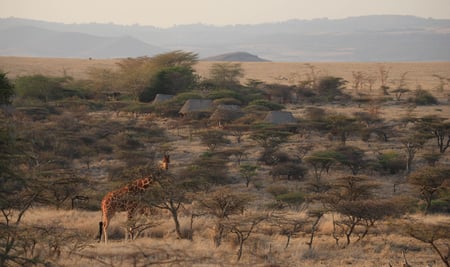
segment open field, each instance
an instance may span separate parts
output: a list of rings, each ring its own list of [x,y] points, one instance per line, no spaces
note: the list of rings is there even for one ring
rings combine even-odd
[[[450,79],[450,62],[407,62],[402,63],[394,62],[350,63],[316,62],[309,63],[307,62],[291,63],[271,62],[245,62],[241,63],[245,76],[242,80],[253,79],[269,83],[277,83],[294,85],[303,80],[311,73],[311,67],[312,65],[317,76],[328,75],[345,78],[349,82],[353,81],[352,72],[363,72],[376,78],[381,66],[390,71],[389,79],[394,82],[400,78],[402,74],[407,73],[406,77],[408,86],[413,89],[420,85],[425,89],[430,90],[436,87],[439,83],[437,78],[432,75],[438,75]],[[8,73],[9,77],[13,78],[20,75],[39,74],[54,76],[60,76],[65,73],[77,79],[82,79],[87,78],[87,71],[91,68],[115,68],[115,64],[121,60],[117,59],[91,59],[43,58],[11,57],[0,57],[0,69]],[[210,67],[214,62],[201,61],[195,67],[196,71],[203,77],[207,77]],[[379,80],[373,85],[374,89],[379,87]]]
[[[236,258],[237,245],[233,236],[229,236],[221,247],[215,248],[212,238],[213,230],[211,218],[200,217],[194,220],[193,229],[195,233],[192,241],[184,239],[177,239],[173,229],[171,218],[167,214],[157,218],[162,223],[151,230],[151,236],[144,236],[132,241],[123,240],[124,227],[126,218],[125,214],[118,214],[109,230],[114,233],[115,238],[109,244],[100,244],[95,241],[97,230],[96,226],[100,216],[99,212],[72,210],[67,211],[50,209],[36,208],[29,211],[24,219],[27,224],[38,224],[50,227],[64,226],[73,231],[81,232],[84,239],[78,244],[82,249],[71,248],[62,243],[64,240],[61,234],[61,249],[65,249],[57,261],[60,266],[143,266],[153,265],[158,266],[278,266],[282,267],[297,266],[319,267],[346,266],[373,267],[403,266],[404,260],[401,253],[406,249],[406,257],[411,266],[443,266],[439,261],[433,251],[426,245],[412,238],[399,235],[389,228],[388,224],[381,226],[376,230],[377,234],[371,236],[344,249],[337,249],[331,236],[332,226],[330,217],[324,218],[320,225],[320,232],[314,242],[314,249],[310,250],[306,244],[308,237],[301,234],[292,238],[290,244],[286,249],[286,236],[273,231],[268,224],[260,226],[260,232],[252,235],[245,247],[243,258],[238,262]],[[430,216],[429,220],[437,221],[448,220],[448,217],[436,215]],[[181,221],[182,225],[188,227],[190,218],[182,216]],[[73,255],[67,256],[67,250],[72,250]],[[47,253],[44,247],[40,253]]]
[[[181,179],[186,170],[204,155],[213,154],[202,141],[200,133],[217,128],[210,124],[173,116],[167,118],[155,113],[142,113],[116,108],[115,104],[136,105],[133,101],[102,100],[95,104],[75,98],[47,104],[56,111],[45,113],[43,119],[33,117],[33,111],[43,112],[38,102],[17,102],[31,105],[18,108],[14,129],[30,132],[36,147],[34,159],[39,162],[36,173],[48,165],[48,172],[60,167],[52,157],[58,153],[65,168],[94,182],[83,193],[90,198],[71,211],[69,198],[61,203],[61,209],[40,205],[33,206],[23,217],[23,225],[37,236],[30,238],[39,245],[22,244],[27,248],[33,248],[24,256],[46,258],[57,266],[324,266],[404,266],[403,252],[411,266],[445,266],[431,246],[403,233],[402,222],[414,219],[431,224],[449,224],[449,214],[423,214],[417,207],[400,218],[394,216],[374,222],[367,235],[362,237],[363,228],[360,224],[356,235],[351,236],[352,242],[345,247],[345,236],[341,233],[339,245],[333,236],[336,230],[332,220],[345,221],[337,211],[327,211],[318,224],[312,248],[308,248],[312,222],[307,212],[312,206],[300,205],[278,210],[273,206],[274,198],[268,189],[281,185],[286,189],[308,191],[313,180],[312,166],[301,180],[271,175],[272,167],[258,161],[263,147],[251,137],[251,130],[247,130],[239,144],[234,134],[226,133],[231,142],[218,148],[219,152],[246,149],[242,163],[258,165],[257,177],[246,187],[235,158],[229,155],[224,166],[233,180],[228,186],[235,192],[244,192],[256,197],[246,209],[230,216],[232,222],[241,227],[242,220],[262,215],[267,216],[255,228],[244,244],[242,259],[237,261],[238,241],[235,227],[226,235],[221,246],[215,248],[214,237],[217,218],[210,214],[196,217],[195,201],[182,205],[179,214],[181,229],[185,237],[191,235],[192,240],[177,237],[171,213],[165,211],[141,217],[143,224],[156,224],[139,234],[138,239],[125,241],[126,213],[117,213],[111,222],[109,244],[97,243],[98,223],[101,219],[100,200],[105,193],[116,188],[124,182],[116,177],[117,173],[130,175],[127,164],[139,170],[134,161],[140,164],[168,149],[171,160],[169,174]],[[347,92],[356,98],[357,93],[352,88],[353,73],[358,72],[377,78],[381,67],[389,71],[389,85],[395,87],[404,72],[406,86],[412,90],[421,87],[433,93],[440,100],[438,105],[415,106],[404,100],[413,93],[406,94],[402,101],[396,101],[393,96],[378,103],[376,114],[386,127],[393,128],[388,142],[374,135],[364,142],[358,133],[349,136],[346,145],[359,148],[371,162],[375,162],[381,153],[394,151],[404,154],[403,135],[410,132],[413,123],[403,123],[402,118],[432,115],[450,118],[449,84],[438,90],[439,81],[434,75],[450,79],[450,62],[394,63],[266,63],[242,63],[245,76],[241,80],[254,79],[270,83],[296,85],[314,75],[320,76],[327,75],[341,77],[349,81]],[[86,79],[89,68],[114,68],[117,60],[0,57],[0,70],[7,72],[11,79],[22,75],[37,74],[60,76],[66,74],[78,79]],[[416,204],[421,203],[419,190],[407,182],[407,175],[403,170],[393,174],[367,166],[360,170],[361,175],[368,178],[375,192],[372,196],[377,200],[406,196],[413,198]],[[311,152],[328,149],[339,144],[339,137],[314,129],[303,129],[293,133],[279,149],[293,158],[297,157],[302,145],[311,144]],[[292,103],[284,105],[297,119],[305,119],[307,108],[320,107],[330,114],[344,114],[351,116],[358,112],[366,112],[373,108],[371,101],[360,102],[350,100],[346,102]],[[340,177],[352,175],[347,166],[338,165],[323,173],[322,182],[332,184]],[[435,140],[429,139],[414,157],[414,168],[420,169],[428,166],[423,154],[436,150]],[[287,218],[304,219],[302,229],[292,236],[290,243],[286,248],[288,227],[284,224]],[[380,97],[380,82],[376,80],[371,91],[366,85],[362,92],[374,98]],[[206,77],[213,62],[199,62],[195,67],[199,75]],[[438,163],[448,167],[450,156],[449,151],[441,155]],[[449,238],[440,240],[437,244],[445,249],[449,244]],[[256,112],[253,122],[262,122],[261,112]],[[210,194],[214,190],[206,189],[200,193]],[[77,159],[74,151],[81,153]],[[37,148],[43,148],[41,155]]]

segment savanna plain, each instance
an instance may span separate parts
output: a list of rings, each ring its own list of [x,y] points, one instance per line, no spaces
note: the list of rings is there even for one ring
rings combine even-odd
[[[0,71],[5,82],[1,86],[14,85],[14,94],[2,96],[1,135],[1,174],[0,265],[9,266],[384,266],[450,266],[450,62],[304,63],[250,62],[234,63],[197,61],[192,53],[177,51],[149,58],[123,59],[80,59],[0,57]],[[108,243],[99,240],[99,223],[102,219],[101,202],[106,193],[125,186],[133,180],[151,175],[155,181],[149,189],[129,197],[129,203],[136,203],[132,219],[127,219],[127,212],[118,212],[111,220]],[[190,98],[210,101],[207,107],[179,112]],[[161,170],[158,163],[164,155],[170,155],[169,170]],[[162,101],[152,101],[157,94],[173,96]]]

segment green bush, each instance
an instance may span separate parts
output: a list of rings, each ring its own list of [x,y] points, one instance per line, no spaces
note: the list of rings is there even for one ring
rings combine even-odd
[[[239,106],[243,104],[242,103],[240,100],[233,98],[219,98],[214,100],[214,104],[219,105],[235,105]]]
[[[440,198],[442,199],[437,199],[432,201],[431,204],[429,211],[433,213],[450,213],[450,198],[444,199]]]
[[[290,192],[276,196],[276,200],[286,203],[286,204],[291,205],[298,206],[302,204],[305,200],[304,194],[301,192],[296,191],[294,192]]]
[[[274,111],[281,110],[285,107],[283,105],[277,104],[267,100],[259,99],[257,100],[251,101],[248,108],[252,107],[250,106],[256,107],[260,107],[255,109],[259,110],[269,110]]]
[[[428,152],[430,153],[426,153],[422,156],[424,159],[428,164],[428,165],[433,166],[437,163],[442,156],[442,154],[437,152]]]
[[[266,192],[267,192],[275,197],[279,195],[286,194],[289,192],[289,188],[288,187],[283,185],[282,185],[275,184],[271,185],[266,188]]]
[[[378,156],[378,165],[379,171],[391,173],[389,174],[395,174],[405,169],[406,163],[406,161],[398,152],[394,151],[388,151]]]
[[[49,77],[41,75],[32,75],[30,76],[24,76],[17,78],[15,84],[17,95],[18,97],[27,98],[32,98],[37,99],[44,102],[63,99],[63,98],[74,97],[79,97],[83,98],[84,94],[80,88],[73,83],[71,83],[72,79],[71,77]]]
[[[343,94],[342,90],[345,88],[345,84],[348,82],[342,78],[338,77],[330,76],[326,76],[320,78],[316,87],[320,100],[327,101],[331,101],[335,100],[337,96],[342,96]]]
[[[291,163],[284,163],[282,164],[278,164],[274,166],[273,167],[270,173],[273,177],[275,177],[286,176],[288,180],[302,180],[305,176],[307,172],[307,168],[299,164]]]
[[[15,93],[14,91],[14,87],[8,78],[7,79],[6,73],[0,72],[0,105],[5,104],[11,104],[12,100],[12,96],[13,97]]]
[[[174,96],[173,98],[165,102],[175,103],[184,104],[184,102],[190,99],[201,99],[203,98],[201,94],[193,91],[190,92],[180,93]]]
[[[239,98],[239,94],[235,91],[233,90],[224,89],[220,90],[215,90],[208,93],[206,97],[213,100],[223,98],[233,98],[237,99]]]
[[[417,105],[433,105],[438,104],[438,102],[436,98],[429,92],[425,90],[421,89],[419,89],[415,91],[415,94],[413,98],[408,101],[415,103]]]
[[[167,67],[161,69],[151,78],[149,86],[144,89],[139,96],[139,100],[143,102],[149,102],[153,100],[158,93],[165,94],[172,94],[172,95],[189,90],[196,84],[197,78],[192,68],[188,66],[173,66]]]

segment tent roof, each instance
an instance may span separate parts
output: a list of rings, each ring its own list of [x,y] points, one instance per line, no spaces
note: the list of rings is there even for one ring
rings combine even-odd
[[[213,101],[209,99],[188,99],[178,113],[182,114],[186,114],[196,112],[205,112],[212,111],[213,105]]]
[[[217,110],[222,110],[237,111],[241,111],[241,110],[240,106],[236,105],[228,105],[222,104],[217,106]]]
[[[297,121],[291,112],[283,111],[269,111],[264,120],[270,123],[279,125],[280,124],[286,124],[293,123],[297,122]]]
[[[174,97],[174,95],[164,94],[157,94],[154,99],[153,102],[154,103],[158,103],[166,101]]]

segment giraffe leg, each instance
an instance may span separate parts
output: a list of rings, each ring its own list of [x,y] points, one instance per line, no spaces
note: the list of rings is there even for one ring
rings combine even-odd
[[[125,229],[125,241],[127,241],[129,236],[132,241],[134,238],[134,229],[135,223],[134,225],[133,217],[136,207],[131,207],[127,212],[127,221]]]
[[[108,231],[109,222],[109,218],[106,214],[105,216],[103,216],[102,228],[103,236],[105,244],[108,242],[108,233],[107,229]]]
[[[107,230],[108,226],[107,222],[104,222],[103,225],[103,233],[105,244],[107,244],[108,240],[108,234]]]

